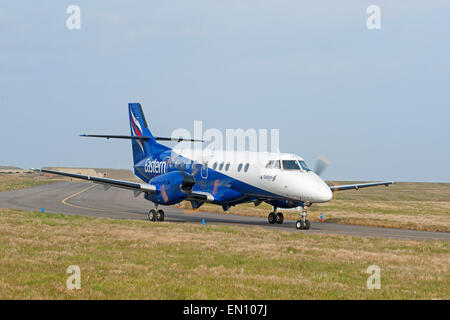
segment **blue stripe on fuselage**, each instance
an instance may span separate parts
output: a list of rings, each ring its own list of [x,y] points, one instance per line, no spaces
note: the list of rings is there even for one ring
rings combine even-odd
[[[232,200],[214,202],[218,204],[227,204],[234,203],[234,204],[256,200],[260,198],[285,200],[285,197],[272,193],[231,177],[208,167],[207,178],[202,178],[202,165],[180,155],[174,152],[171,148],[165,147],[168,149],[156,156],[150,157],[144,159],[135,166],[135,172],[137,176],[147,183],[151,183],[151,179],[162,174],[174,171],[183,171],[194,176],[196,182],[192,190],[206,192],[216,195],[220,195],[224,197],[233,196],[228,190],[242,193],[242,197],[236,194],[236,198]]]

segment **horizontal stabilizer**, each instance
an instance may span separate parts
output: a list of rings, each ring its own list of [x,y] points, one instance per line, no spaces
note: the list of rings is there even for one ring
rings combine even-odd
[[[155,137],[155,140],[164,141],[174,141],[179,142],[183,141],[194,142],[204,142],[204,140],[191,139],[179,138],[160,137]]]
[[[117,139],[132,139],[143,140],[147,140],[151,138],[148,136],[135,136],[117,135],[94,135],[82,134],[81,137],[92,137],[96,138]]]
[[[92,137],[96,138],[117,139],[128,139],[143,140],[147,140],[152,138],[149,136],[137,136],[117,135],[94,135],[82,134],[81,137]],[[160,137],[155,137],[155,140],[160,141],[172,141],[179,142],[183,141],[194,142],[204,142],[203,140],[191,139],[180,138]]]

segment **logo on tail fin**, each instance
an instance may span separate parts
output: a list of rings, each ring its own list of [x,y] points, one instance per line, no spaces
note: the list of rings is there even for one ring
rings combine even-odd
[[[134,134],[137,136],[142,136],[142,132],[143,132],[141,127],[139,123],[134,115],[132,110],[130,110],[131,116],[131,122]]]
[[[142,136],[142,133],[143,131],[133,112],[133,110],[130,110],[131,119],[131,125],[133,133],[133,135],[138,136]],[[144,149],[141,141],[139,140],[135,140],[141,149],[143,154],[144,156],[145,154]]]

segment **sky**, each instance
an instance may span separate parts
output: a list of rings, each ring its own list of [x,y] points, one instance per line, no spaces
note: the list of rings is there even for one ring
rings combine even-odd
[[[50,166],[132,168],[131,142],[81,138],[82,133],[105,134],[130,134],[127,102],[141,102],[153,135],[169,137],[174,129],[183,128],[193,131],[194,120],[203,120],[203,129],[279,129],[281,151],[300,155],[313,167],[318,156],[325,156],[331,163],[322,176],[331,180],[380,180],[450,182],[450,85],[450,3],[446,1],[363,1],[234,0],[70,1],[3,1],[0,8],[0,165],[12,165],[24,168]],[[378,5],[381,11],[381,30],[369,30],[365,24],[370,15],[365,12],[369,5]],[[68,5],[78,5],[81,10],[81,29],[69,30],[66,25]]]

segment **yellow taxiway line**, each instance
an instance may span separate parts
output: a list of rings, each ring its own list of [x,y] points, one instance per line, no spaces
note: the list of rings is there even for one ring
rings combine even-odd
[[[72,207],[86,210],[95,211],[105,212],[109,213],[128,214],[133,214],[141,216],[141,215],[134,213],[128,212],[124,212],[109,210],[93,208],[76,205],[66,202],[72,198],[77,196],[97,186],[94,183],[94,185],[88,187],[67,197],[61,201],[63,204]]]

